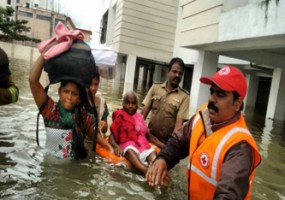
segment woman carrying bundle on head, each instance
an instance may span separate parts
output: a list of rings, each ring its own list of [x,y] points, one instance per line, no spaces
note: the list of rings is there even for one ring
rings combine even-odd
[[[85,88],[72,81],[62,81],[58,91],[59,100],[57,103],[49,97],[42,86],[39,81],[43,68],[44,62],[43,55],[40,55],[30,72],[29,83],[30,81],[30,87],[35,101],[44,120],[47,133],[47,139],[46,146],[50,152],[58,157],[65,158],[84,158],[88,155],[84,150],[83,143],[75,141],[84,141],[84,132],[91,138],[94,138],[95,128],[94,122],[91,117],[80,103],[80,93],[85,91]],[[97,142],[102,146],[112,151],[112,147],[108,144],[100,134],[97,134]]]
[[[80,63],[83,63],[79,52],[81,47],[85,47],[85,43],[81,39],[78,45],[80,48],[72,53],[73,57],[67,57],[66,52],[62,53],[60,56],[56,56],[47,60],[52,62],[48,63],[44,56],[44,54],[54,46],[58,44],[58,41],[46,46],[30,71],[29,80],[31,90],[37,106],[43,118],[47,134],[46,143],[46,147],[49,153],[61,158],[78,159],[82,159],[86,157],[87,153],[83,142],[86,134],[91,138],[97,137],[97,142],[111,151],[114,149],[107,143],[101,135],[95,132],[95,123],[82,104],[84,102],[81,97],[87,97],[85,88],[88,87],[79,80],[85,78],[80,76]],[[44,88],[39,81],[44,68],[44,64],[51,83],[61,82],[58,92],[59,99],[56,103],[52,98],[48,96]],[[88,63],[88,65],[96,66],[93,58]],[[57,62],[62,62],[62,66],[53,66]],[[78,65],[72,68],[72,65]],[[50,68],[47,72],[48,65]],[[70,70],[66,69],[68,66]],[[76,73],[78,77],[72,77],[76,76]]]

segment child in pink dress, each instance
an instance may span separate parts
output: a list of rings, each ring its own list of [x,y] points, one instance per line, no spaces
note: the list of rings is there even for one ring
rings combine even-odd
[[[138,101],[136,93],[132,91],[125,93],[123,100],[123,109],[118,109],[114,111],[112,116],[113,120],[111,127],[110,144],[114,147],[114,151],[116,155],[120,156],[124,156],[135,168],[145,174],[149,165],[151,165],[154,160],[156,156],[155,150],[150,146],[149,142],[146,137],[146,134],[148,130],[146,124],[142,115],[137,112],[138,106]]]

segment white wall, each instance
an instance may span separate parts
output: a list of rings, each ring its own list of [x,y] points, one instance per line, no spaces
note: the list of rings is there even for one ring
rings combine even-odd
[[[178,6],[178,0],[169,0],[159,1],[143,0],[139,1],[135,0],[117,0],[116,11],[114,22],[114,27],[112,45],[115,50],[123,54],[130,54],[147,59],[167,62],[171,59],[173,52]]]
[[[220,16],[219,27],[219,37],[218,41],[224,41],[240,39],[245,38],[250,38],[266,36],[274,35],[283,34],[285,33],[285,0],[278,0],[280,1],[270,0],[265,1],[257,0],[240,0],[236,1],[230,0],[223,0],[223,8],[222,12]]]

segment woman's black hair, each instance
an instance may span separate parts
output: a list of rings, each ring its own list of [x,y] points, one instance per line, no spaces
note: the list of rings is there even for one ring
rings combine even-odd
[[[100,82],[100,75],[97,71],[97,73],[95,73],[93,77],[92,78],[92,79],[97,78],[98,82]]]
[[[80,87],[76,82],[68,80],[64,80],[60,82],[60,88],[65,87],[68,83],[72,83],[76,85],[79,91],[79,87]]]

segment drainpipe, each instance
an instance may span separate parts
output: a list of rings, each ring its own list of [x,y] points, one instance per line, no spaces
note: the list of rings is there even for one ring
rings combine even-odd
[[[274,69],[269,67],[265,67],[261,65],[257,65],[256,63],[250,62],[250,67],[252,68],[261,70],[266,73],[271,73],[272,74]]]

